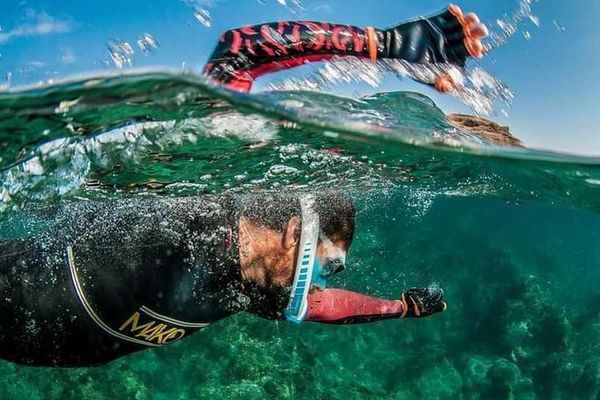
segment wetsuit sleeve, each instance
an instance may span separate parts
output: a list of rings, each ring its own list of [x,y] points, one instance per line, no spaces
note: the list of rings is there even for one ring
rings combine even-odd
[[[270,72],[294,67],[313,61],[324,61],[336,56],[349,55],[359,57],[369,57],[370,51],[383,55],[384,47],[377,43],[383,43],[382,31],[366,28],[322,22],[304,21],[282,21],[228,30],[221,35],[218,44],[205,68],[204,72],[214,80],[231,88],[246,91],[250,89],[253,82],[258,76]],[[380,35],[382,40],[376,40],[374,35]]]
[[[416,19],[385,30],[368,27],[364,28],[325,22],[299,21],[283,21],[243,27],[226,31],[221,36],[217,46],[204,69],[205,74],[215,81],[237,90],[248,91],[256,78],[265,73],[290,68],[314,61],[324,61],[336,56],[354,56],[373,60],[389,58],[403,60],[413,63],[448,63],[463,66],[468,56],[480,56],[469,50],[470,38],[462,13],[458,7],[451,6],[446,10],[431,17]]]
[[[305,320],[315,322],[341,324],[356,323],[363,323],[386,319],[403,317],[406,313],[405,303],[399,300],[388,300],[370,296],[359,293],[341,289],[336,289],[332,288],[321,291],[316,290],[310,293],[308,299],[309,308]]]

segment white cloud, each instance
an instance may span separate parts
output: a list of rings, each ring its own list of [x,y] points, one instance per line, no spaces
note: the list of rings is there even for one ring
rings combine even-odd
[[[34,61],[29,61],[25,63],[25,67],[36,69],[45,67],[47,65],[46,63],[41,61],[33,60]]]
[[[45,12],[29,12],[27,15],[27,22],[17,26],[10,30],[0,32],[0,45],[14,39],[25,37],[38,36],[60,33],[66,33],[71,31],[72,25],[69,21],[56,19]]]
[[[331,12],[332,10],[332,8],[330,4],[328,3],[321,3],[313,6],[312,11]]]
[[[70,48],[64,48],[62,51],[61,57],[61,61],[65,64],[70,64],[74,63],[77,59],[77,58],[72,49]]]

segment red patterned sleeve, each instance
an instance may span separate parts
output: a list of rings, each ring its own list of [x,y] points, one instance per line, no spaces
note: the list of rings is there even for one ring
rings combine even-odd
[[[253,26],[246,26],[224,32],[221,36],[218,44],[204,70],[210,78],[231,88],[243,91],[249,91],[254,80],[262,74],[301,65],[313,61],[324,61],[336,56],[346,55],[375,58],[384,49],[377,43],[382,43],[381,32],[374,29],[320,22],[304,21],[281,21]]]

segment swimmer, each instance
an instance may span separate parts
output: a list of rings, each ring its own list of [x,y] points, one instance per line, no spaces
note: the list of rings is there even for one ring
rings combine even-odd
[[[235,199],[225,196],[131,199],[96,202],[77,202],[56,207],[28,208],[0,228],[0,358],[32,366],[82,366],[99,365],[137,351],[168,344],[182,339],[216,321],[240,312],[249,312],[267,319],[341,324],[369,322],[392,318],[425,317],[446,310],[441,288],[412,288],[401,293],[397,299],[388,300],[346,290],[327,287],[328,279],[346,269],[346,257],[354,235],[354,205],[341,193],[324,191],[313,195],[257,195]],[[414,20],[387,30],[308,22],[281,22],[231,30],[223,35],[205,71],[214,80],[236,90],[249,90],[255,78],[267,72],[342,55],[349,55],[371,59],[394,58],[413,62],[464,65],[468,57],[482,56],[481,40],[488,32],[473,13],[464,15],[457,6],[450,6],[447,11],[431,17]],[[451,91],[454,83],[450,77],[441,76],[434,84],[439,91]],[[9,238],[6,224],[23,232]]]
[[[306,321],[337,324],[362,323],[394,318],[425,317],[446,309],[442,290],[434,288],[412,288],[401,293],[397,299],[387,300],[343,289],[327,287],[329,279],[344,270],[355,229],[355,209],[349,198],[338,192],[323,191],[315,195],[255,195],[235,198],[224,196],[204,196],[185,198],[140,198],[98,202],[78,202],[51,208],[28,208],[1,226],[0,245],[0,357],[17,363],[35,366],[82,366],[99,365],[137,351],[176,342],[215,322],[239,312],[249,312],[270,320]],[[16,229],[29,233],[8,238],[6,233]]]

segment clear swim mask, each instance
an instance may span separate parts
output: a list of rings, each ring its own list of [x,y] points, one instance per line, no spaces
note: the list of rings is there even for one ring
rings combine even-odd
[[[284,313],[288,321],[299,323],[303,321],[308,310],[307,296],[312,285],[322,290],[325,289],[328,278],[345,269],[346,252],[336,247],[327,239],[321,240],[329,249],[327,257],[320,257],[316,254],[320,235],[319,216],[314,210],[314,197],[310,195],[300,198],[302,216],[302,225],[299,249],[293,284],[291,288],[290,301]]]

